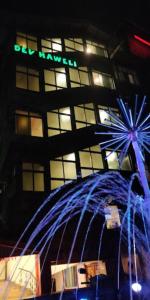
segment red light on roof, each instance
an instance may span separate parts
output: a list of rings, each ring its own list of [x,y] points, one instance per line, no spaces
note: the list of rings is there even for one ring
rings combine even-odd
[[[150,46],[150,42],[147,41],[136,35],[134,35],[134,38],[144,44],[148,46]]]

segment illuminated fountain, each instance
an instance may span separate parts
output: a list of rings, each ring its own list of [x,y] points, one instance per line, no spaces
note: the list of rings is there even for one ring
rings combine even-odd
[[[59,260],[59,256],[64,239],[65,233],[68,229],[69,224],[72,219],[78,217],[77,225],[73,233],[73,239],[71,244],[67,262],[68,267],[72,260],[74,248],[78,242],[81,226],[85,218],[87,212],[90,213],[90,217],[84,238],[82,250],[80,256],[80,261],[82,263],[89,234],[93,224],[97,217],[102,216],[100,218],[104,220],[99,233],[99,243],[95,260],[99,261],[100,259],[104,228],[107,222],[106,213],[110,199],[115,201],[115,204],[119,207],[124,207],[119,213],[121,218],[120,237],[118,256],[118,291],[120,287],[119,276],[119,266],[121,251],[121,242],[125,243],[128,247],[129,265],[129,274],[130,286],[132,282],[131,257],[133,248],[136,283],[133,287],[135,290],[140,291],[137,268],[136,254],[140,253],[142,248],[147,254],[149,251],[149,224],[148,220],[149,214],[149,210],[150,192],[146,176],[144,164],[144,157],[142,151],[144,149],[150,152],[149,148],[150,142],[150,126],[149,122],[150,114],[145,118],[142,117],[145,104],[145,96],[138,111],[137,96],[135,102],[135,107],[133,116],[130,109],[126,106],[120,98],[118,101],[123,115],[121,120],[117,115],[112,112],[108,113],[110,120],[106,120],[108,125],[104,125],[107,129],[106,133],[100,132],[96,133],[102,135],[112,135],[112,138],[100,144],[103,149],[115,146],[113,152],[122,148],[119,159],[120,167],[126,155],[130,145],[132,145],[135,153],[137,163],[138,173],[132,175],[129,180],[124,179],[119,172],[107,172],[103,174],[94,174],[83,181],[78,183],[70,188],[70,183],[53,191],[39,208],[22,234],[16,245],[16,248],[26,234],[32,232],[21,254],[22,256],[26,254],[28,249],[31,247],[34,254],[36,250],[40,255],[50,252],[53,242],[58,231],[63,228],[59,246],[56,252],[56,265]],[[139,195],[131,189],[135,178],[138,178],[144,192],[144,196]],[[141,219],[144,226],[143,231],[135,222],[135,214]],[[7,298],[9,283],[3,294],[3,300]],[[15,273],[16,265],[12,271],[9,279],[11,280]],[[133,300],[132,289],[130,288],[130,299]],[[63,299],[63,289],[58,299]],[[25,286],[19,298],[23,298]],[[34,229],[34,223],[37,223],[38,219],[38,224]],[[96,296],[98,296],[98,289],[96,289]],[[45,267],[43,263],[41,270]],[[13,257],[14,249],[11,255]]]

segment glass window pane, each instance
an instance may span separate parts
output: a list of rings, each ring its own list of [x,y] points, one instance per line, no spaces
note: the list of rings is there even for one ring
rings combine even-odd
[[[86,108],[94,109],[94,107],[93,103],[87,103],[84,105],[85,107]]]
[[[89,110],[85,110],[86,118],[87,122],[93,124],[95,124],[96,123],[94,111]]]
[[[48,129],[48,137],[53,136],[60,134],[60,130],[50,129]]]
[[[37,42],[29,40],[28,41],[28,48],[32,49],[33,50],[37,51]]]
[[[33,191],[33,177],[31,172],[23,172],[23,191]]]
[[[81,172],[82,178],[87,176],[93,173],[93,170],[91,169],[81,169]]]
[[[107,111],[100,109],[99,112],[100,120],[102,124],[108,124],[110,123],[106,120],[110,120],[110,118],[107,112]]]
[[[100,146],[98,145],[94,145],[96,146],[91,146],[90,149],[92,152],[100,152]]]
[[[58,51],[62,51],[62,46],[60,44],[54,43],[52,45],[53,50]]]
[[[75,154],[74,153],[70,153],[68,154],[63,156],[63,160],[66,160],[75,161]]]
[[[87,45],[87,49],[86,52],[89,53],[96,54],[96,47],[92,45]]]
[[[82,123],[76,122],[76,128],[78,129],[86,127],[88,125],[86,123]]]
[[[28,86],[29,90],[36,91],[38,92],[39,90],[39,78],[32,76],[28,76]]]
[[[33,118],[32,116],[31,121],[31,134],[32,136],[43,137],[43,130],[42,123],[42,119],[38,118]]]
[[[65,178],[68,179],[75,179],[76,177],[76,170],[75,163],[69,162],[64,162],[64,168]]]
[[[44,191],[44,174],[42,173],[34,173],[34,191],[40,192],[38,191]]]
[[[70,113],[70,108],[68,107],[64,107],[66,108],[60,108],[59,111],[61,113],[70,115],[71,111]]]
[[[131,165],[130,160],[128,156],[126,156],[123,161],[121,169],[124,170],[126,170],[130,171],[131,169]]]
[[[74,42],[71,41],[67,39],[63,40],[65,41],[65,46],[66,46],[70,48],[74,48]]]
[[[25,74],[20,73],[16,73],[16,87],[20,88],[27,89],[27,75]]]
[[[63,170],[63,165],[61,161],[50,161],[50,171],[51,177],[56,178],[62,178],[64,177]]]
[[[95,85],[103,86],[104,85],[103,82],[103,76],[101,74],[93,72],[92,75],[93,73],[93,80]]]
[[[86,152],[79,152],[80,162],[81,167],[91,167],[92,169],[92,165],[90,153]]]
[[[56,86],[45,85],[45,92],[52,91],[56,90]]]
[[[60,185],[61,187],[64,183],[64,181],[63,180],[51,180],[51,188],[52,190],[59,187]]]
[[[119,166],[117,154],[116,152],[111,153],[111,151],[106,151],[106,156],[109,155],[107,158],[108,168],[111,169],[119,169]]]
[[[101,154],[93,153],[91,153],[92,158],[93,168],[102,169],[104,168]]]
[[[81,87],[82,85],[79,84],[81,83],[77,83],[71,82],[71,88]]]
[[[79,51],[83,51],[83,45],[76,43],[75,44],[75,49]]]
[[[79,121],[86,122],[85,113],[84,109],[83,109],[79,107],[75,107],[75,119]]]
[[[47,40],[42,39],[41,41],[41,45],[47,47],[47,48],[51,48],[51,42]]]
[[[89,85],[89,77],[87,73],[83,72],[80,71],[80,80],[82,84],[84,84]]]
[[[67,87],[66,79],[66,75],[61,73],[56,73],[56,80],[57,86],[62,87]]]
[[[59,38],[52,38],[52,41],[55,42],[59,44],[61,44],[61,39]]]
[[[49,112],[47,113],[47,117],[48,127],[60,128],[59,127],[59,121],[58,114],[56,113]]]
[[[71,130],[71,123],[70,116],[64,115],[60,115],[60,128],[66,130]]]
[[[70,78],[71,81],[80,82],[80,79],[78,70],[75,70],[70,68],[69,70]]]
[[[28,118],[29,117],[21,116],[16,116],[16,134],[24,135],[28,135],[29,133]]]
[[[52,71],[44,70],[44,77],[45,83],[48,83],[53,85],[57,84],[55,82],[55,73]]]

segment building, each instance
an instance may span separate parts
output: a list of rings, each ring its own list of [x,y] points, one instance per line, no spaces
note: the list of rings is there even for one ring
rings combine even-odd
[[[1,37],[0,41],[1,61],[0,65],[1,83],[1,150],[0,171],[1,193],[1,239],[5,239],[6,243],[11,240],[16,241],[32,216],[50,192],[71,180],[76,184],[95,172],[103,172],[107,170],[120,170],[117,158],[119,154],[116,150],[106,161],[104,157],[110,153],[110,149],[102,152],[99,145],[99,138],[94,132],[100,129],[98,123],[106,123],[107,113],[111,108],[114,112],[118,112],[116,97],[121,96],[133,105],[134,101],[134,95],[138,93],[140,98],[146,93],[149,98],[149,84],[148,80],[149,68],[149,54],[150,50],[147,35],[135,27],[126,24],[113,36],[83,21],[77,22],[70,20],[58,21],[43,17],[20,15],[1,13]],[[136,169],[134,157],[131,152],[125,159],[121,171],[126,178]],[[96,268],[100,266],[95,264],[94,253],[90,258],[90,250],[86,257]],[[66,264],[67,240],[60,262]],[[107,269],[101,260],[101,271],[103,268],[105,273],[111,273],[111,266]],[[113,245],[116,233],[109,233]],[[54,253],[50,253],[51,261]],[[78,253],[73,262],[77,261]],[[93,272],[92,266],[89,272]],[[108,258],[110,254],[108,250]]]

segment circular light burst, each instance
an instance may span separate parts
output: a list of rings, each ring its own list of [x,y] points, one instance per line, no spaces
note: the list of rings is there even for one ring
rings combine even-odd
[[[124,159],[127,154],[130,144],[134,145],[133,144],[135,140],[138,145],[141,157],[144,162],[144,158],[141,150],[145,149],[149,154],[150,152],[150,113],[145,117],[143,115],[145,104],[146,97],[145,95],[139,108],[138,107],[138,96],[136,95],[134,108],[133,113],[123,101],[121,98],[117,99],[119,104],[121,113],[121,118],[117,114],[110,110],[111,111],[107,113],[109,118],[110,119],[106,119],[107,124],[101,124],[99,125],[104,126],[111,130],[106,132],[96,132],[96,134],[103,135],[111,135],[112,137],[106,141],[100,143],[101,148],[102,150],[114,147],[114,148],[106,158],[114,152],[121,149],[118,159],[120,166],[121,166]]]

